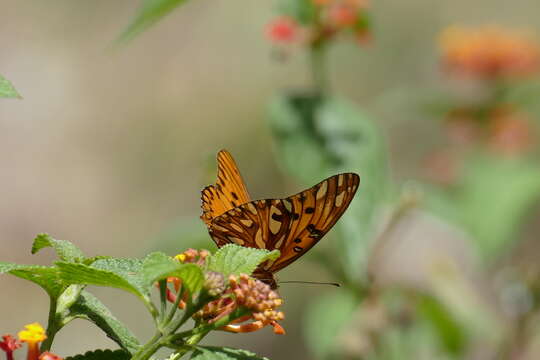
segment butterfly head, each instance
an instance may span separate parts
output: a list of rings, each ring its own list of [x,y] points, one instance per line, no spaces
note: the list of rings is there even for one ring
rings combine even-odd
[[[260,268],[259,268],[255,270],[255,272],[251,275],[255,278],[270,286],[271,289],[274,290],[278,288],[277,282],[273,274],[270,272]]]

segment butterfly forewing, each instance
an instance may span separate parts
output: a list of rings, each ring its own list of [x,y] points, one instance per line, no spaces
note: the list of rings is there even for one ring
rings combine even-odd
[[[202,192],[202,205],[203,213],[201,217],[204,222],[208,225],[211,223],[212,219],[240,205],[251,201],[249,194],[243,181],[237,166],[234,160],[229,152],[225,150],[221,150],[217,155],[218,165],[217,181],[215,185],[207,186]]]
[[[359,184],[359,176],[350,172],[330,177],[309,189],[287,198],[283,199],[251,201],[229,210],[214,218],[209,225],[210,234],[219,247],[229,243],[250,247],[280,250],[281,256],[276,260],[261,265],[261,272],[270,273],[278,271],[300,257],[318,242],[332,227],[345,211],[353,198]]]

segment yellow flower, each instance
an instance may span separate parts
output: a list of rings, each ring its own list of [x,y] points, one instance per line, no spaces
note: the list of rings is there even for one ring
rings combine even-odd
[[[22,342],[32,343],[36,343],[44,341],[47,337],[43,328],[40,324],[36,322],[36,323],[29,324],[25,326],[25,330],[23,330],[18,333],[19,339]]]
[[[184,262],[186,260],[187,256],[184,254],[179,254],[175,256],[175,260],[176,259],[181,262]]]
[[[27,360],[38,360],[40,354],[39,347],[39,343],[45,340],[47,337],[43,328],[39,323],[33,323],[25,326],[25,330],[23,330],[18,333],[19,339],[22,342],[27,342],[28,346]]]

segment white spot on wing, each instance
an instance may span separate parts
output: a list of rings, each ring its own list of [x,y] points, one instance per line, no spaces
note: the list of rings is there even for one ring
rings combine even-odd
[[[241,239],[236,237],[229,236],[228,239],[238,245],[243,245],[245,243],[244,240]]]
[[[284,241],[286,237],[286,235],[284,235],[278,240],[279,241],[275,244],[274,249],[280,250],[281,246],[282,246]]]
[[[248,210],[255,215],[257,215],[257,210],[253,204],[254,203],[248,203],[247,206]]]
[[[213,224],[215,225],[212,225],[212,228],[219,231],[223,232],[227,232],[230,230],[226,228],[218,225]]]
[[[292,202],[291,204],[290,200],[286,199],[284,200],[282,201],[284,202],[282,202],[288,212],[292,212]]]
[[[235,230],[238,232],[243,232],[243,229],[239,226],[237,224],[231,223],[230,226]]]
[[[253,221],[249,219],[240,219],[240,222],[244,225],[248,227],[251,227],[253,225]]]
[[[259,228],[256,234],[255,238],[255,242],[258,248],[265,249],[266,247],[264,242],[262,238],[262,235],[261,228]]]
[[[326,181],[322,183],[318,190],[316,195],[316,199],[318,200],[324,197],[326,194],[328,186],[328,182]]]
[[[345,193],[347,192],[343,191],[335,198],[335,203],[336,207],[340,207],[342,205]]]
[[[270,230],[274,235],[278,233],[281,227],[282,223],[281,221],[278,221],[274,219],[272,215],[274,214],[281,215],[281,212],[277,207],[273,206],[270,209],[269,224],[269,228]]]

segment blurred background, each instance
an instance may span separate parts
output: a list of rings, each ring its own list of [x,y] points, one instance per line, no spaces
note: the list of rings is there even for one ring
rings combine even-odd
[[[305,43],[282,46],[268,38],[268,27],[281,11],[275,2],[192,1],[184,5],[128,43],[117,47],[112,45],[137,12],[137,1],[0,0],[0,73],[14,83],[23,100],[0,100],[0,241],[1,261],[48,264],[54,259],[52,251],[30,256],[31,241],[41,231],[73,242],[87,254],[138,257],[159,249],[173,255],[193,246],[216,249],[199,218],[201,189],[215,180],[215,153],[224,147],[234,155],[253,198],[279,198],[293,194],[337,171],[357,171],[363,179],[350,216],[309,254],[278,274],[281,280],[341,281],[344,288],[282,284],[287,335],[279,338],[268,329],[247,335],[212,334],[205,343],[246,348],[272,359],[537,359],[540,355],[537,260],[540,223],[540,171],[535,130],[539,122],[538,43],[530,34],[540,34],[540,18],[537,1],[373,1],[369,6],[369,39],[367,43],[337,38],[326,48],[327,72],[332,94],[331,115],[348,121],[321,122],[318,130],[329,136],[318,149],[339,159],[319,168],[294,167],[294,161],[310,162],[315,150],[296,136],[287,122],[287,102],[313,86]],[[49,299],[39,287],[14,277],[1,276],[0,331],[14,333],[30,321],[45,324]],[[144,319],[142,306],[133,296],[109,289],[95,288],[94,293],[143,340],[151,336],[151,318]],[[101,347],[116,347],[89,322],[75,321],[59,334],[54,350],[66,356]],[[509,68],[465,63],[474,49],[494,49],[503,53],[515,51],[518,57]],[[306,145],[296,151],[291,142]],[[366,141],[377,146],[355,146]],[[351,141],[339,137],[354,133]]]

